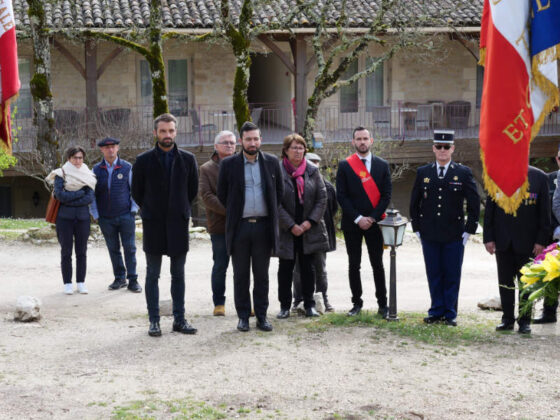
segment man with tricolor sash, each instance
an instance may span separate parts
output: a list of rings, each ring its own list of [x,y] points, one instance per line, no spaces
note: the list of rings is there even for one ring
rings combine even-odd
[[[352,144],[357,152],[339,163],[336,181],[337,198],[342,210],[341,227],[343,231],[349,262],[349,279],[353,306],[347,315],[354,316],[359,314],[363,305],[360,270],[363,238],[365,239],[370,261],[372,266],[378,306],[378,313],[384,317],[388,315],[385,275],[382,258],[383,254],[383,238],[377,222],[385,217],[384,213],[390,201],[392,189],[391,176],[388,163],[384,160],[372,154],[370,150],[373,143],[373,139],[368,130],[360,126],[353,130]]]
[[[443,322],[451,326],[456,326],[457,306],[464,250],[468,237],[476,232],[480,210],[479,195],[471,170],[467,167],[456,163],[451,158],[454,151],[454,131],[439,130],[434,132],[433,152],[437,161],[418,168],[416,178],[411,195],[410,210],[413,231],[418,235],[422,245],[431,299],[431,305],[424,322],[429,324]],[[465,201],[467,218],[465,222],[464,207]]]

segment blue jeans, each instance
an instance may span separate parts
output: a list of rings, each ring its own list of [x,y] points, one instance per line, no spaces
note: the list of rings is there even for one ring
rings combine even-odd
[[[158,281],[160,276],[162,255],[146,254],[147,270],[146,274],[145,291],[149,318],[150,322],[159,322],[160,318],[159,313],[159,292]],[[186,258],[186,253],[170,257],[171,289],[171,293],[174,319],[177,321],[183,320],[185,311],[184,304],[185,286],[184,269]]]
[[[226,274],[229,263],[229,257],[227,253],[225,234],[210,234],[213,256],[213,265],[211,277],[211,283],[213,295],[213,300],[214,306],[223,305],[225,304]]]
[[[131,212],[123,215],[111,218],[99,217],[98,222],[109,252],[115,279],[122,280],[126,278],[132,281],[137,280],[136,261],[135,228],[135,219]],[[121,241],[124,254],[124,264],[121,252]]]

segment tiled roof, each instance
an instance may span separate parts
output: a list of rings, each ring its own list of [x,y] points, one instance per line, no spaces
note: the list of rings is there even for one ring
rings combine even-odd
[[[45,0],[45,7],[48,26],[54,29],[61,28],[117,28],[146,27],[149,22],[150,0]],[[446,20],[454,26],[479,26],[483,3],[483,0],[400,0],[402,5],[389,17],[405,21],[426,11],[433,16],[444,11]],[[164,26],[168,28],[198,29],[210,29],[220,22],[220,0],[161,0],[161,7]],[[373,21],[382,0],[347,0],[348,27],[358,28],[367,26]],[[279,0],[263,2],[255,8],[254,24],[267,24],[280,22],[295,6],[295,0]],[[17,29],[22,30],[29,28],[28,7],[27,0],[13,0]],[[339,15],[343,0],[335,0],[327,15],[329,24],[333,26]],[[313,27],[313,17],[300,15],[292,23],[291,27]],[[230,0],[234,5],[234,19],[238,16],[241,0]],[[315,9],[317,12],[325,0],[318,0]]]

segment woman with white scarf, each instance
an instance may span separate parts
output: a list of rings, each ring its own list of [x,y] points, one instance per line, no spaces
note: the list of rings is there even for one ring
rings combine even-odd
[[[59,242],[61,246],[61,268],[64,285],[64,293],[69,295],[73,294],[72,279],[72,249],[75,241],[77,291],[82,294],[88,293],[85,283],[85,279],[87,264],[87,243],[90,232],[90,225],[89,204],[93,201],[96,182],[96,178],[92,171],[84,164],[85,150],[80,146],[71,146],[65,151],[66,163],[61,167],[51,172],[46,179],[49,183],[54,184],[54,195],[61,202],[56,221],[56,229]]]

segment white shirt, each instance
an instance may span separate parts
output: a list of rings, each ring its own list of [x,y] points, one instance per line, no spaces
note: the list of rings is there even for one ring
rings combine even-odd
[[[445,177],[446,174],[448,169],[451,162],[451,159],[447,164],[443,166],[444,170],[443,171],[443,176]],[[440,170],[441,165],[436,161],[436,174],[439,178]]]

